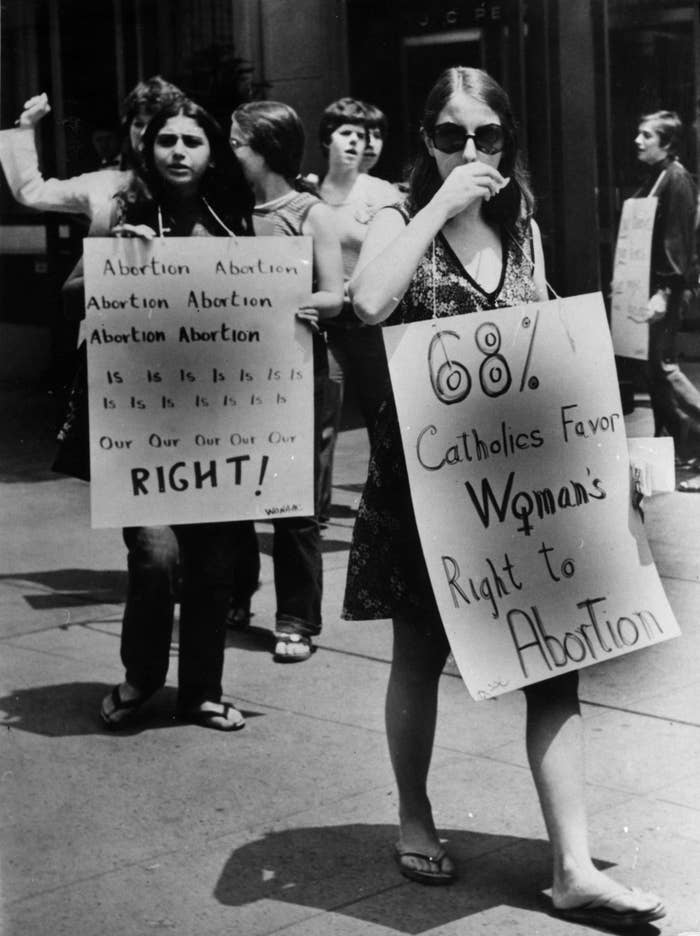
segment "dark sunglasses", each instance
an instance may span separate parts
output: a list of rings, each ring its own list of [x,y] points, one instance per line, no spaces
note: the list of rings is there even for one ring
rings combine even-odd
[[[492,155],[502,152],[505,142],[505,134],[502,126],[497,124],[487,124],[479,127],[472,133],[468,133],[464,127],[451,123],[444,123],[436,126],[432,134],[432,140],[435,148],[444,153],[451,154],[464,150],[468,139],[473,139],[476,149],[485,154]]]

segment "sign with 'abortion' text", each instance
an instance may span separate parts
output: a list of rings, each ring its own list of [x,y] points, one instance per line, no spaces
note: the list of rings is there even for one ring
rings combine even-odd
[[[385,328],[384,335],[418,528],[437,603],[460,671],[474,699],[487,698],[665,640],[680,633],[649,551],[640,516],[631,505],[629,460],[612,347],[602,298],[597,294]]]
[[[96,527],[174,524],[313,514],[313,369],[311,331],[294,314],[311,293],[311,239],[288,237],[224,238],[194,237],[151,240],[106,238],[84,240],[91,455],[92,524]]]

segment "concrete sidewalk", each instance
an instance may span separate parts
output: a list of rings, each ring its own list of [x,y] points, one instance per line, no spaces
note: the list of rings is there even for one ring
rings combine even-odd
[[[119,636],[125,580],[125,554],[118,531],[90,531],[86,484],[50,475],[53,417],[48,398],[32,388],[0,387],[0,411],[6,431],[0,445],[0,496],[3,544],[0,561],[2,764],[2,860],[4,936],[136,936],[159,933],[205,936],[361,936],[396,934],[523,936],[596,932],[549,917],[543,892],[549,884],[549,850],[525,756],[523,699],[518,692],[492,702],[472,703],[453,668],[442,681],[440,719],[430,788],[439,827],[461,869],[460,881],[452,888],[426,889],[400,878],[390,860],[396,833],[396,799],[383,736],[383,699],[391,649],[388,623],[346,624],[339,620],[349,539],[367,463],[365,434],[358,428],[340,434],[334,512],[325,536],[325,626],[316,655],[305,665],[276,666],[271,659],[273,606],[269,527],[260,526],[265,563],[251,631],[229,638],[224,693],[245,711],[249,722],[244,732],[225,734],[173,722],[174,680],[152,700],[152,714],[141,730],[113,735],[102,730],[97,715],[101,698],[120,677]],[[656,561],[683,632],[682,638],[583,671],[581,692],[587,727],[590,824],[595,857],[619,880],[658,891],[666,901],[669,917],[643,931],[672,936],[700,928],[700,497],[669,493],[647,508],[647,528]],[[649,410],[641,407],[627,419],[631,435],[650,435]]]

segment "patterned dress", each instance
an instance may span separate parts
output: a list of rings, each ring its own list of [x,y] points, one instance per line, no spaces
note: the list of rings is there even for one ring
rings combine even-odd
[[[408,607],[436,614],[434,598],[419,539],[411,498],[398,421],[393,397],[388,397],[380,409],[367,478],[354,528],[347,575],[343,617],[352,620],[388,618]],[[424,256],[403,299],[385,325],[395,325],[513,306],[537,300],[537,294],[532,278],[532,250],[529,224],[519,223],[514,231],[502,231],[503,264],[500,281],[493,292],[487,293],[469,276],[441,233],[434,241],[434,268],[432,247]],[[407,222],[408,216],[402,207],[396,207]]]

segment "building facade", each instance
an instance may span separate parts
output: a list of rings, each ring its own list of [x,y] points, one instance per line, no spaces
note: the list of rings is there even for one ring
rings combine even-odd
[[[233,106],[250,96],[284,100],[297,109],[307,129],[306,170],[323,170],[315,129],[325,104],[349,93],[379,105],[389,117],[389,140],[377,172],[395,181],[403,178],[418,144],[420,111],[426,92],[442,68],[456,63],[486,68],[510,91],[538,200],[538,219],[543,230],[550,282],[561,295],[609,288],[615,233],[622,199],[634,189],[637,172],[633,144],[639,114],[663,107],[677,110],[690,129],[683,162],[698,177],[697,105],[700,92],[700,20],[697,0],[4,0],[1,25],[2,61],[1,127],[11,127],[25,99],[40,89],[48,91],[54,112],[41,126],[39,137],[44,172],[64,176],[96,167],[94,133],[118,125],[119,103],[138,79],[158,73],[172,80],[225,121]],[[61,326],[58,287],[79,251],[83,228],[78,220],[29,213],[16,206],[5,187],[0,189],[0,339],[17,353],[3,355],[0,377],[17,368],[37,373],[73,339]]]

